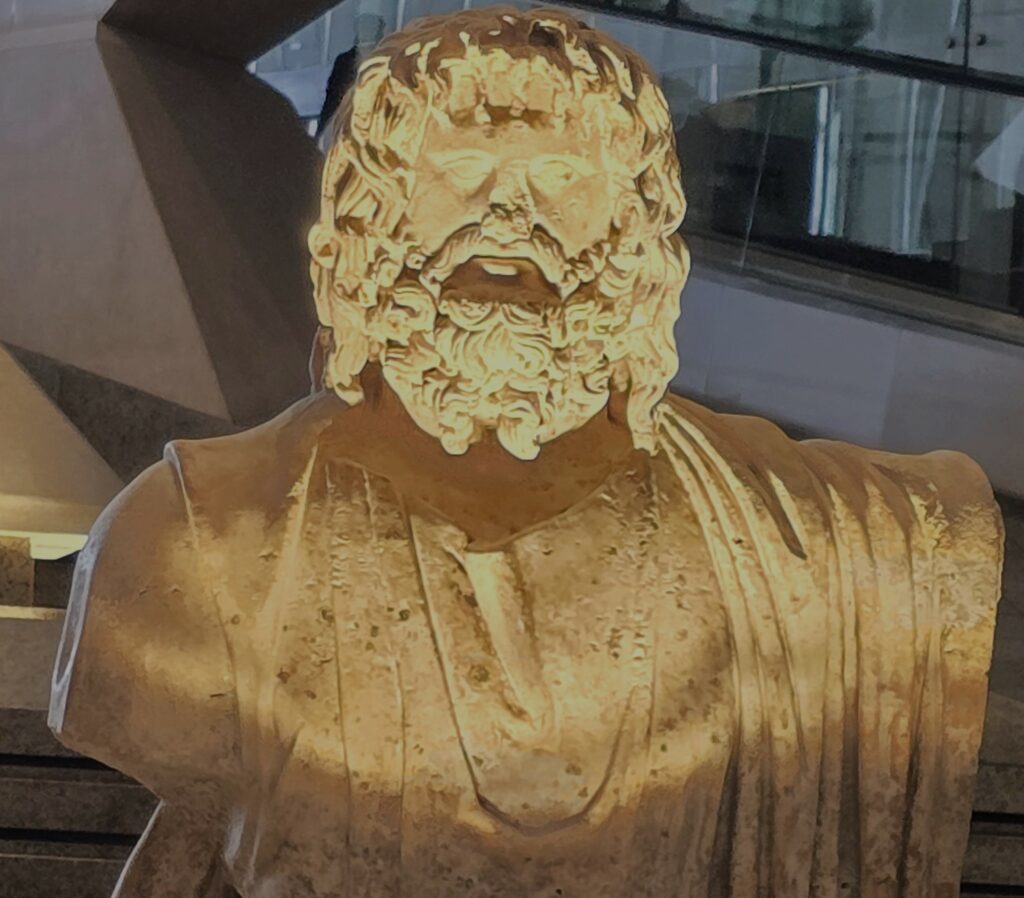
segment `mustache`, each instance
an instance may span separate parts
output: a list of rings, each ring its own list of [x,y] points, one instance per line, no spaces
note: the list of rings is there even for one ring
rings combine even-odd
[[[580,285],[581,279],[572,262],[567,258],[558,241],[537,224],[528,238],[502,243],[484,235],[478,225],[469,225],[452,234],[437,253],[425,263],[419,276],[421,283],[436,297],[444,283],[458,267],[475,257],[485,256],[489,257],[530,261],[537,267],[547,282],[555,288],[563,299]]]

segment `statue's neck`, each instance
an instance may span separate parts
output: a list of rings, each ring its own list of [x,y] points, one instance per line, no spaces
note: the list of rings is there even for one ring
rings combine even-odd
[[[512,456],[490,435],[461,455],[451,455],[442,448],[439,440],[417,427],[397,395],[376,375],[363,380],[366,401],[347,410],[337,424],[338,446],[346,458],[389,480],[403,495],[425,501],[483,541],[498,540],[572,507],[600,486],[615,470],[628,466],[638,451],[633,448],[630,432],[621,421],[623,409],[618,399],[580,428],[544,445],[535,461],[523,461]]]
[[[365,392],[364,414],[373,417],[417,457],[427,456],[460,479],[474,480],[480,478],[489,485],[499,482],[519,483],[529,473],[557,476],[566,468],[604,470],[621,462],[632,450],[632,440],[626,421],[625,408],[626,396],[615,392],[604,409],[579,428],[543,445],[537,459],[528,461],[518,459],[502,447],[493,433],[489,433],[462,455],[453,455],[443,450],[438,439],[417,426],[400,398],[384,380],[377,366],[369,365],[360,380]]]

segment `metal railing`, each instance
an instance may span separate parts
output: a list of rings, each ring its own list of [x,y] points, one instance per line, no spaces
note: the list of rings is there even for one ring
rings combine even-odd
[[[864,277],[940,299],[958,301],[1018,317],[1024,312],[1024,56],[1015,50],[1024,34],[1024,0],[954,0],[952,7],[929,0],[565,0],[560,4],[637,49],[658,72],[672,109],[690,210],[683,230],[715,242],[722,262],[756,275],[773,275],[786,266],[815,265],[825,286],[839,277]],[[348,0],[328,19],[316,21],[251,68],[290,95],[303,116],[315,116],[329,64],[376,16],[378,33],[392,30],[419,16],[465,8],[473,0]]]

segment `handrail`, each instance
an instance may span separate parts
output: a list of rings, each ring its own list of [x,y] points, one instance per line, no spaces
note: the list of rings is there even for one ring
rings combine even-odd
[[[1024,96],[1024,77],[971,69],[965,64],[956,64],[865,48],[844,48],[743,28],[706,17],[683,12],[673,15],[671,2],[665,11],[640,10],[601,0],[556,0],[558,5],[575,8],[740,42],[829,61],[846,66],[861,68],[897,76],[1012,96]]]

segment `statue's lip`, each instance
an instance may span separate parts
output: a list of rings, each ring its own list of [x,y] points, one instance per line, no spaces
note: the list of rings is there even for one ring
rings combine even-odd
[[[526,274],[532,271],[544,275],[533,259],[524,255],[503,255],[487,253],[473,256],[463,264],[474,264],[489,274],[500,277],[513,277]]]
[[[444,282],[443,291],[451,290],[490,301],[541,304],[559,300],[558,288],[549,282],[540,266],[530,256],[493,254],[488,253],[471,256],[458,266]]]
[[[535,229],[531,236],[522,236],[512,240],[499,240],[481,233],[476,228],[465,228],[451,238],[424,266],[419,277],[428,286],[447,282],[461,267],[480,268],[482,263],[488,263],[493,271],[504,272],[499,275],[488,275],[494,277],[511,276],[512,271],[502,268],[501,262],[515,264],[523,274],[534,271],[545,282],[557,290],[566,267],[556,241],[539,228]]]

